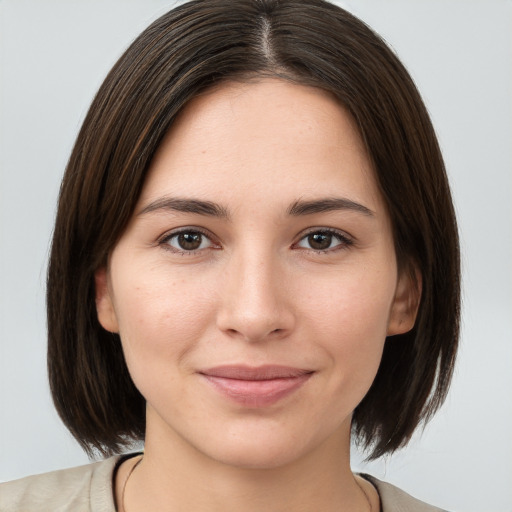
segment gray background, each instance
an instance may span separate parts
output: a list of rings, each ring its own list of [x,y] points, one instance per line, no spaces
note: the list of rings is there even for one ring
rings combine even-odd
[[[443,409],[423,433],[419,432],[407,449],[386,460],[365,466],[355,452],[354,467],[395,483],[420,498],[454,511],[512,511],[512,321],[512,172],[512,1],[506,0],[355,0],[341,3],[382,34],[406,64],[422,92],[437,129],[446,160],[460,222],[464,272],[464,298],[462,348],[451,393]],[[166,0],[0,0],[0,455],[0,481],[87,462],[86,458],[59,421],[51,405],[46,378],[45,357],[44,281],[47,255],[59,182],[76,133],[95,91],[120,52],[151,21],[177,3]]]

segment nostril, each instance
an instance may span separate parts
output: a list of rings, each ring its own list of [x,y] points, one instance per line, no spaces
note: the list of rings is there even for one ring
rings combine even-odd
[[[241,336],[243,338],[249,339],[254,341],[258,340],[260,341],[266,338],[268,339],[273,338],[278,338],[282,336],[286,333],[286,329],[278,328],[264,332],[264,330],[257,332],[251,332],[246,329],[239,330],[235,328],[230,328],[225,330],[225,333],[233,337],[237,337]]]

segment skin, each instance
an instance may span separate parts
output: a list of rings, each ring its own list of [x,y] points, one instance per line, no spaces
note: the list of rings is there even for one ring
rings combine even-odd
[[[410,331],[415,319],[419,292],[406,274],[398,274],[390,221],[371,166],[354,123],[345,109],[330,95],[318,89],[268,79],[246,83],[226,83],[191,101],[173,126],[155,156],[131,221],[111,254],[108,267],[96,272],[97,311],[103,328],[119,333],[131,377],[147,401],[147,431],[144,457],[131,476],[125,493],[126,510],[197,511],[311,511],[370,510],[378,510],[378,496],[370,484],[356,480],[350,469],[349,455],[351,414],[367,392],[378,370],[386,336]],[[312,376],[297,390],[267,407],[246,407],[218,392],[199,372],[203,369],[226,364],[264,365],[276,364],[309,370]],[[208,215],[159,207],[170,198],[215,202],[224,215]],[[345,208],[290,215],[290,207],[300,201],[317,201],[327,198],[344,198]],[[200,243],[197,250],[185,250],[176,232],[184,229]],[[122,465],[117,478],[117,498],[134,459]]]

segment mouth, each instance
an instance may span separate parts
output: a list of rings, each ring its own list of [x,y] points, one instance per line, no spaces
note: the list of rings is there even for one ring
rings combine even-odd
[[[278,365],[268,365],[257,367],[252,367],[244,365],[227,365],[207,369],[199,372],[212,387],[223,396],[243,406],[253,408],[269,406],[292,394],[308,381],[313,374],[313,371]]]

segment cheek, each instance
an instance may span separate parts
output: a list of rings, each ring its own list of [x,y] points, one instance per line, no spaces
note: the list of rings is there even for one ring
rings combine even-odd
[[[132,279],[126,280],[119,279],[114,305],[119,324],[119,331],[127,364],[135,382],[155,378],[162,373],[168,373],[174,362],[178,363],[185,358],[188,352],[192,350],[210,323],[213,313],[213,306],[203,283],[186,281],[185,279],[168,276],[159,271],[142,273],[131,270]]]
[[[303,285],[303,311],[306,315],[309,310],[313,317],[325,319],[325,327],[336,326],[334,330],[347,334],[366,331],[371,332],[376,330],[385,336],[389,314],[392,306],[396,284],[396,274],[392,269],[388,272],[372,271],[369,267],[361,269],[348,268],[340,272],[334,272],[315,282],[314,289],[308,282]],[[364,342],[364,337],[359,341]]]
[[[351,269],[316,284],[315,291],[309,290],[303,294],[301,316],[307,318],[315,337],[319,340],[322,349],[328,353],[333,365],[342,365],[346,367],[343,372],[366,380],[377,372],[386,338],[389,315],[393,301],[395,285],[394,271],[392,267],[388,273],[382,273],[366,268],[362,272]]]

